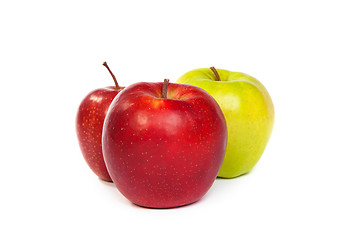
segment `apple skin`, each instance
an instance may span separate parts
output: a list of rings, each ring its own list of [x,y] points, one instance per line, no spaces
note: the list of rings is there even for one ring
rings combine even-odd
[[[107,181],[112,181],[105,166],[102,150],[102,132],[104,119],[110,105],[115,96],[124,88],[122,87],[118,88],[114,87],[103,88],[97,89],[89,93],[82,101],[78,109],[76,120],[76,131],[80,148],[84,158],[92,171],[101,179]]]
[[[125,197],[136,205],[152,208],[170,208],[190,204],[200,199],[209,189],[215,180],[222,163],[226,148],[227,132],[225,119],[220,108],[214,99],[202,89],[188,85],[169,83],[167,91],[167,98],[161,98],[163,83],[146,83],[142,82],[131,85],[114,98],[104,122],[103,137],[103,150],[105,162],[111,177],[117,188]]]
[[[228,178],[233,178],[249,172],[256,164],[262,155],[269,140],[271,135],[274,123],[274,107],[270,96],[265,87],[256,79],[246,74],[238,72],[232,72],[225,70],[218,69],[217,71],[220,77],[221,81],[217,81],[216,74],[209,68],[202,68],[190,71],[181,76],[177,81],[179,83],[195,85],[207,91],[219,104],[225,116],[228,132],[228,139],[227,148],[224,161],[218,175],[219,177]]]

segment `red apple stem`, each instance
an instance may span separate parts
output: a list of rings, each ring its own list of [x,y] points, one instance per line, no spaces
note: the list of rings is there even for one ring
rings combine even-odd
[[[164,79],[164,81],[162,89],[162,98],[165,98],[166,100],[167,96],[167,90],[169,82],[169,79]]]
[[[210,68],[213,72],[216,78],[216,81],[221,81],[220,77],[215,67],[211,66],[213,67],[210,67]]]
[[[103,66],[105,66],[111,75],[114,81],[116,89],[120,89],[120,86],[119,86],[115,76],[110,69],[106,62],[106,60],[103,64]]]

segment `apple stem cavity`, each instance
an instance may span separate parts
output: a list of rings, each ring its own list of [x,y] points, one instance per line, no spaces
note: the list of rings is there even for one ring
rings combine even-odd
[[[164,79],[164,81],[162,89],[162,98],[167,99],[167,90],[169,82],[169,79]]]
[[[115,84],[115,88],[118,89],[120,89],[120,86],[119,86],[115,76],[110,69],[106,62],[106,60],[103,64],[103,66],[105,66],[111,75],[113,79]]]
[[[221,81],[220,77],[215,67],[211,66],[213,67],[210,67],[210,68],[213,72],[216,78],[216,81]]]

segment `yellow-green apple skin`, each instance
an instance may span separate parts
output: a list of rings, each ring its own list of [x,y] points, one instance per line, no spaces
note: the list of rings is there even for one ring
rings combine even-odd
[[[178,83],[188,84],[197,86],[207,91],[217,102],[220,106],[225,117],[228,131],[228,138],[226,151],[223,163],[217,177],[228,178],[233,178],[249,172],[256,164],[262,155],[269,140],[271,135],[274,123],[274,108],[271,97],[265,87],[256,79],[246,74],[238,72],[232,72],[225,70],[217,69],[220,80],[216,77],[215,72],[209,68],[199,68],[186,73],[177,80]]]

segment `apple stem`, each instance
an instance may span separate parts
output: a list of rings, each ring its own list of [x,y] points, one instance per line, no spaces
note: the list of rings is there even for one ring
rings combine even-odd
[[[167,90],[169,82],[169,79],[164,79],[164,81],[162,89],[162,98],[165,98],[166,100],[167,96]]]
[[[220,77],[215,67],[211,67],[209,68],[213,71],[214,75],[215,73],[216,81],[221,81]]]
[[[114,81],[116,89],[120,89],[120,86],[119,86],[115,76],[110,69],[106,62],[106,60],[103,64],[103,66],[105,66],[111,75]]]

